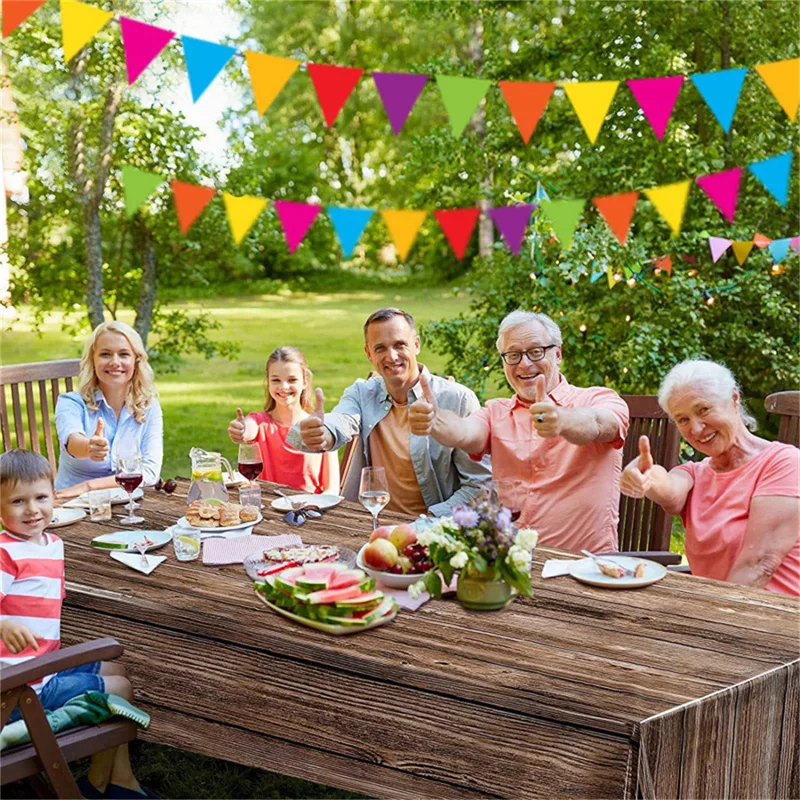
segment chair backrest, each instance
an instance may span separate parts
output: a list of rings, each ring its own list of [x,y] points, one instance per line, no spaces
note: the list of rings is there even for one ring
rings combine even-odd
[[[785,391],[769,395],[765,400],[765,408],[767,412],[780,415],[778,438],[780,442],[800,447],[800,391]]]
[[[668,470],[679,464],[680,435],[676,427],[659,405],[655,396],[645,395],[622,395],[630,410],[630,425],[623,449],[623,467],[639,454],[638,442],[641,435],[648,435],[654,461]],[[672,519],[661,507],[647,499],[636,499],[620,495],[618,532],[619,549],[625,551],[665,551],[669,549]]]
[[[59,392],[73,390],[73,379],[79,375],[79,359],[64,360],[13,365],[0,367],[0,427],[2,431],[2,443],[4,451],[17,447],[29,449],[47,456],[54,474],[57,468],[57,437],[54,430],[53,416]],[[12,440],[12,423],[14,436]],[[62,381],[65,388],[61,388]]]

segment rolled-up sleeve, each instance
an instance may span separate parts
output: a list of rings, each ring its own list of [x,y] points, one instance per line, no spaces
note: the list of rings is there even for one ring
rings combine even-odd
[[[162,410],[158,401],[154,399],[149,408],[140,446],[142,457],[143,483],[148,486],[153,485],[159,480],[163,459],[163,417]]]
[[[339,402],[330,413],[325,414],[324,424],[331,434],[334,441],[331,450],[337,450],[348,442],[360,432],[362,409],[357,382],[346,389]],[[296,423],[292,428],[287,436],[287,444],[302,452],[312,452],[304,445],[300,431],[300,423]]]
[[[84,402],[80,396],[62,395],[57,398],[54,418],[59,442],[62,449],[66,451],[69,436],[74,433],[80,433],[87,436],[84,424],[86,409]]]

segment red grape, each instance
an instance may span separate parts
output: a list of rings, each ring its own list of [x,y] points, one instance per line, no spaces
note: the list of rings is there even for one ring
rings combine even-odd
[[[396,563],[390,567],[389,572],[391,574],[403,574],[403,569],[401,563]]]

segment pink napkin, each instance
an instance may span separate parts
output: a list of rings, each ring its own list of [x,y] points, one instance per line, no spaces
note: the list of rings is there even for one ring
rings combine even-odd
[[[394,598],[400,608],[412,611],[416,611],[432,597],[426,590],[416,599],[412,599],[409,595],[408,591],[404,589],[391,588],[384,585],[378,580],[377,587],[386,596],[390,596]],[[449,593],[455,593],[458,578],[455,575],[449,586],[446,586],[442,580],[442,592],[445,597]]]
[[[209,539],[203,542],[203,564],[211,565],[242,564],[245,558],[250,555],[271,548],[299,545],[303,544],[301,538],[295,534],[284,534],[275,536],[251,535],[229,539]]]

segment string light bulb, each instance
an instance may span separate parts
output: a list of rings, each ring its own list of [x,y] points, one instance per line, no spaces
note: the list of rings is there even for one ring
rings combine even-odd
[[[631,321],[631,317],[630,315],[626,315],[625,320],[626,322],[630,322]]]
[[[634,277],[630,277],[626,282],[628,286],[632,288],[636,285],[636,280]]]
[[[771,268],[771,272],[775,275],[782,274],[784,270],[783,265],[779,263],[774,263]]]
[[[585,324],[581,324],[579,328],[580,332],[584,333],[587,331],[587,327]]]
[[[535,272],[531,272],[530,274],[529,272],[529,278],[533,281],[537,279],[537,276]]]
[[[692,269],[688,270],[687,274],[689,277],[693,277],[697,275],[698,271],[695,269]]]
[[[622,370],[624,374],[627,374],[628,372],[628,368],[624,366]]]
[[[618,283],[621,281],[623,276],[619,273],[615,273],[613,276],[614,281]]]
[[[709,290],[704,290],[705,304],[708,306],[712,306],[716,300]]]

